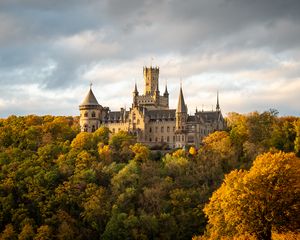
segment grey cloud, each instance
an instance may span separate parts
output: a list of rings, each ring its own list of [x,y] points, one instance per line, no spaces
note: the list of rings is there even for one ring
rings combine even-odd
[[[85,85],[92,80],[108,89],[112,82],[131,81],[142,78],[139,68],[153,56],[162,68],[162,78],[167,80],[175,87],[180,76],[197,85],[197,91],[215,91],[217,85],[229,93],[241,91],[245,88],[251,88],[253,82],[260,82],[262,88],[274,75],[274,81],[285,80],[298,81],[299,71],[297,66],[283,68],[281,63],[285,61],[294,63],[300,60],[300,2],[296,0],[263,0],[259,1],[237,0],[191,0],[187,1],[175,0],[131,0],[127,1],[117,0],[61,0],[1,0],[0,5],[0,84],[5,88],[16,88],[21,84],[37,84],[40,91],[57,91]],[[211,78],[206,81],[211,83],[204,85],[201,81],[210,74]],[[219,77],[223,75],[225,79],[212,81],[214,75]],[[96,66],[101,66],[94,74],[90,74]],[[111,69],[104,74],[101,69]],[[120,93],[116,92],[110,98],[114,98]],[[282,100],[287,103],[292,100],[286,98]],[[128,86],[129,95],[132,89]],[[9,96],[4,94],[0,99]],[[197,96],[197,92],[189,92]],[[229,77],[236,78],[230,81]],[[54,104],[58,101],[53,98]]]

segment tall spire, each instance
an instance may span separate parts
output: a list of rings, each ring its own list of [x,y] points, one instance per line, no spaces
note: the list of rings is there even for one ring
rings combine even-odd
[[[180,84],[180,91],[179,96],[177,110],[175,110],[179,113],[187,113],[187,108],[185,104],[184,98],[182,90],[182,84]]]
[[[167,85],[166,83],[165,89],[164,96],[168,96],[169,94],[167,89]]]
[[[135,81],[135,85],[133,93],[134,96],[138,96],[139,93],[137,89],[137,85]]]
[[[219,98],[219,91],[217,91],[217,98],[216,111],[220,111]]]

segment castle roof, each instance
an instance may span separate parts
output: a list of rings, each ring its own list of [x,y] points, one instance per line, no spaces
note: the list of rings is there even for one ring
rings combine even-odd
[[[89,92],[88,93],[83,101],[80,106],[95,105],[99,105],[99,103],[98,103],[96,98],[93,93],[92,89],[90,88]]]
[[[184,98],[183,96],[182,87],[180,87],[180,92],[178,101],[177,112],[180,113],[187,113],[187,108],[185,104]]]
[[[220,113],[216,111],[203,111],[205,112],[200,111],[195,114],[195,115],[203,119],[205,123],[206,122],[212,122],[217,121],[220,117]]]
[[[144,113],[151,119],[149,120],[156,120],[171,119],[175,119],[176,115],[175,117],[176,110],[174,109],[169,109],[165,110],[148,110]]]

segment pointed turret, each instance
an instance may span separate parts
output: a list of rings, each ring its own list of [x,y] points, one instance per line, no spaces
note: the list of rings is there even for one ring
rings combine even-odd
[[[166,83],[164,95],[166,97],[170,96],[169,95],[167,88],[167,84]]]
[[[179,96],[177,109],[176,112],[179,113],[187,113],[187,108],[185,104],[184,98],[182,90],[182,87],[180,87],[180,92]]]
[[[134,96],[138,96],[139,94],[138,90],[137,89],[137,84],[135,82],[135,87],[133,93]]]
[[[137,89],[137,85],[135,82],[135,85],[133,93],[133,107],[139,106],[138,105],[138,97],[139,93]]]
[[[91,86],[90,89],[88,93],[83,101],[80,105],[81,106],[95,106],[99,105],[99,104],[93,92]]]
[[[219,93],[217,90],[217,98],[216,111],[220,111],[219,98]]]
[[[88,132],[94,132],[100,125],[100,120],[102,116],[102,111],[103,107],[99,104],[93,92],[91,86],[93,85],[90,85],[90,87],[89,91],[83,101],[80,105],[79,107],[80,113],[80,123],[81,131]]]

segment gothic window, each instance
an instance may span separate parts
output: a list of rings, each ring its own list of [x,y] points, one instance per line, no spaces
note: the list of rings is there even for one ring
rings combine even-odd
[[[93,110],[92,115],[92,117],[95,118],[96,116],[95,112]]]
[[[84,117],[88,117],[88,112],[85,112],[84,115]]]

